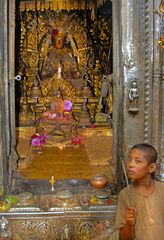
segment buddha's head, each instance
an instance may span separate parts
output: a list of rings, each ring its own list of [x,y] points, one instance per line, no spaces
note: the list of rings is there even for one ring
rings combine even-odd
[[[65,43],[66,33],[58,30],[59,29],[53,29],[51,32],[52,40],[53,38],[54,45],[56,48],[61,49],[63,48]]]

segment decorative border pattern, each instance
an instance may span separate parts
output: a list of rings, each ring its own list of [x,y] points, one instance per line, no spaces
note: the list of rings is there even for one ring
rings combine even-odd
[[[145,99],[144,118],[144,142],[149,142],[149,141],[151,137],[151,128],[150,130],[151,118],[151,95],[152,92],[151,87],[151,76],[152,78],[151,71],[152,67],[151,60],[151,51],[152,53],[151,44],[151,22],[152,24],[151,17],[151,0],[145,0]]]
[[[44,218],[28,219],[28,218],[20,220],[21,219],[10,220],[10,224],[13,236],[17,239],[28,240],[40,240],[45,239],[43,240],[65,239],[63,235],[68,235],[67,237],[71,236],[71,240],[80,239],[107,239],[113,233],[114,229],[114,219],[103,219],[103,215],[102,218],[96,220],[92,219],[92,220],[72,218],[70,219],[61,217],[48,219],[43,217]]]

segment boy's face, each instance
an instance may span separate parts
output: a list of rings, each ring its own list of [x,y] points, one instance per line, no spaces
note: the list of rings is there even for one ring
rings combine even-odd
[[[128,177],[134,180],[141,179],[143,179],[149,175],[151,176],[152,173],[156,171],[156,164],[154,163],[149,163],[149,161],[148,157],[149,157],[148,153],[142,150],[136,149],[132,149],[129,154],[127,164],[127,169]]]

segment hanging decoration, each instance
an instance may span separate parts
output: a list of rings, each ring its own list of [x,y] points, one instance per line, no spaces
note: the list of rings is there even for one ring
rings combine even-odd
[[[38,0],[37,3],[37,10],[41,10],[42,11],[50,9],[51,10],[75,10],[80,9],[84,10],[85,8],[86,0],[80,0],[82,1],[76,0],[47,0],[41,1],[43,0]],[[22,11],[27,10],[25,11],[35,10],[35,2],[37,1],[31,0],[21,0],[20,3],[20,10]],[[88,8],[91,10],[95,8],[95,0],[92,0],[88,1]],[[104,5],[107,0],[97,0],[97,7],[100,7]]]

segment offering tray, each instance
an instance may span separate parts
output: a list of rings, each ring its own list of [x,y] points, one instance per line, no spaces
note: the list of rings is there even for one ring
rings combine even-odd
[[[57,210],[66,209],[70,210],[75,209],[77,210],[81,208],[80,207],[76,198],[77,197],[73,195],[73,193],[68,190],[63,190],[59,192],[53,196],[52,196],[51,200],[51,204],[49,205],[51,205],[49,211],[53,211]]]
[[[111,193],[111,191],[99,190],[97,191],[96,191],[94,195],[95,195],[96,198],[101,199],[108,199],[110,197]]]
[[[107,192],[105,196],[105,193],[98,192],[97,197],[95,193],[95,195],[91,197],[89,209],[106,209],[110,208],[109,209],[114,206],[116,205],[117,201],[117,196],[113,195],[108,195],[107,197]]]
[[[11,206],[10,210],[8,211],[11,212],[31,212],[40,211],[40,209],[37,205],[37,202],[35,198],[32,193],[28,192],[23,192],[16,196],[17,200],[17,204]]]
[[[58,192],[57,191],[56,197],[60,199],[69,199],[73,197],[73,193],[71,191],[67,190],[63,190]]]

